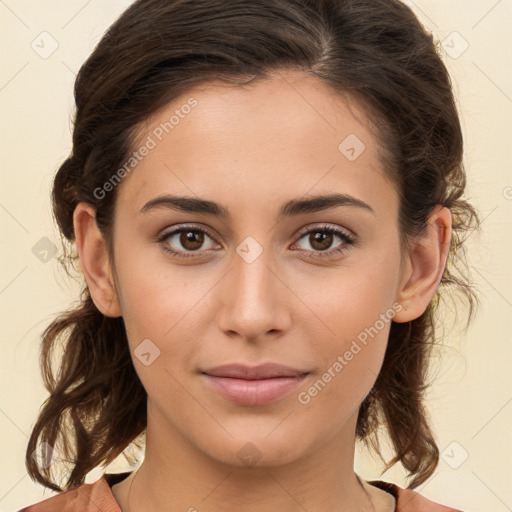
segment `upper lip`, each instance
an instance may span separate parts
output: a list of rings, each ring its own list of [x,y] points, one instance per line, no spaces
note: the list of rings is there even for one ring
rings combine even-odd
[[[305,375],[309,372],[273,363],[268,363],[255,366],[249,366],[242,364],[228,364],[208,369],[201,372],[213,376],[235,378],[249,380],[265,379],[279,377],[293,377]]]

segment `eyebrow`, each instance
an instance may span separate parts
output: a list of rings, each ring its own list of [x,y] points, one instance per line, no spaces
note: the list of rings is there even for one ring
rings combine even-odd
[[[337,194],[320,195],[307,199],[298,198],[291,200],[284,204],[279,213],[279,219],[282,219],[303,214],[312,213],[340,206],[350,206],[355,207],[369,211],[375,215],[374,210],[365,202],[352,196],[345,194],[335,193]],[[225,219],[230,219],[230,213],[227,208],[215,202],[209,200],[186,196],[163,195],[150,200],[142,207],[139,213],[144,213],[159,208],[166,208],[191,213],[195,213],[206,214]]]

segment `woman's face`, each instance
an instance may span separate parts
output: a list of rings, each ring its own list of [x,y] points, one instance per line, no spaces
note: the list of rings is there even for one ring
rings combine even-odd
[[[216,460],[239,466],[257,461],[280,465],[319,450],[325,443],[353,437],[359,405],[372,388],[383,362],[391,321],[402,306],[396,301],[405,277],[400,258],[397,191],[386,178],[377,154],[377,141],[353,114],[363,118],[355,103],[349,106],[318,80],[301,73],[288,72],[243,88],[217,84],[196,88],[179,98],[146,123],[135,156],[119,186],[114,225],[114,265],[118,297],[136,370],[148,394],[148,431],[178,438]],[[236,374],[213,377],[204,374],[228,363],[248,367],[271,364],[284,366],[302,376],[279,376],[263,382],[269,374],[254,374],[251,381]],[[335,195],[344,200],[315,201],[315,197]],[[171,198],[181,198],[173,208]]]

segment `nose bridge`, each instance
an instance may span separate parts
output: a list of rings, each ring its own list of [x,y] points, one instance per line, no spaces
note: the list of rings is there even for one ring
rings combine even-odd
[[[261,310],[270,309],[272,298],[275,294],[271,292],[275,278],[270,270],[271,260],[271,252],[269,246],[263,247],[254,237],[248,236],[236,247],[236,255],[233,259],[234,271],[232,276],[234,289],[233,292],[237,299],[237,303],[243,306],[243,309],[247,311],[245,307],[250,305]]]
[[[228,275],[224,296],[224,310],[221,317],[221,328],[226,331],[234,331],[249,339],[254,339],[270,330],[283,329],[284,325],[282,321],[284,317],[279,297],[283,293],[280,289],[283,285],[271,269],[273,260],[270,248],[264,247],[253,237],[248,236],[238,245],[234,254],[232,268]]]

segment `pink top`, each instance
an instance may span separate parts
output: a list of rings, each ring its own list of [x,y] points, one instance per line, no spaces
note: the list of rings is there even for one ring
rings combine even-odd
[[[93,484],[84,484],[74,489],[60,493],[47,499],[19,510],[18,512],[122,512],[111,491],[111,486],[129,476],[129,472],[114,474],[105,474]],[[462,512],[462,511],[435,503],[412,490],[404,489],[394,484],[378,480],[367,482],[393,495],[396,500],[395,512]]]

